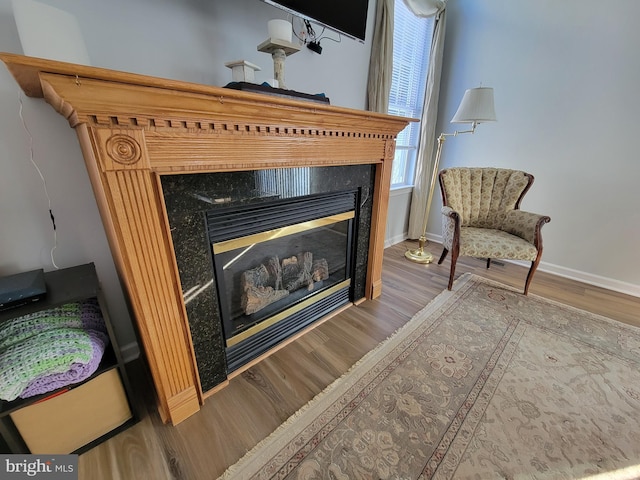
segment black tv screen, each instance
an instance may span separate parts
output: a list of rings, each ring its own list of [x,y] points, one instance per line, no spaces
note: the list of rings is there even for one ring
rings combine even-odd
[[[265,2],[288,11],[312,21],[323,25],[338,32],[361,41],[365,40],[368,5],[368,0],[264,0]]]

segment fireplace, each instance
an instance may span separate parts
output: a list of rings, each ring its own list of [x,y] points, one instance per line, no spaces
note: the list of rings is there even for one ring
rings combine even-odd
[[[201,381],[225,358],[224,341],[216,345],[215,324],[199,318],[213,318],[218,305],[204,292],[187,304],[183,294],[195,286],[211,294],[213,277],[211,243],[193,240],[203,235],[202,216],[187,212],[189,237],[174,229],[176,219],[166,198],[165,180],[175,177],[205,177],[209,175],[282,169],[369,168],[372,183],[366,187],[367,219],[358,218],[355,276],[352,280],[355,303],[381,295],[382,256],[392,162],[397,134],[409,123],[409,119],[298,100],[189,83],[0,52],[0,57],[27,96],[43,98],[75,128],[117,270],[130,305],[156,390],[159,410],[163,420],[176,424],[198,411],[206,396],[225,386],[226,376],[216,377],[214,390]],[[363,189],[339,177],[340,187],[331,190]],[[198,308],[211,310],[212,315],[192,318],[190,313]],[[314,189],[323,184],[310,181],[305,196],[323,192]],[[180,258],[196,258],[189,272]],[[184,203],[195,202],[203,205],[208,202],[190,196]],[[194,337],[192,332],[208,330],[208,334]],[[194,285],[186,284],[201,275]]]
[[[201,387],[204,392],[213,391],[249,362],[335,311],[366,297],[368,265],[370,258],[371,229],[376,171],[372,165],[324,166],[161,176],[163,195]],[[261,310],[248,315],[242,311],[241,277],[244,272],[257,269],[277,256],[281,262],[306,251],[311,252],[313,261],[326,259],[329,278],[313,284],[314,288],[307,294],[300,288]],[[279,237],[272,241],[264,242],[264,237]],[[267,286],[278,290],[274,282]]]
[[[276,200],[255,206],[247,205],[214,210],[207,213],[208,236],[212,246],[217,296],[220,307],[228,370],[230,372],[258,357],[285,339],[353,299],[352,284],[353,256],[357,191]]]

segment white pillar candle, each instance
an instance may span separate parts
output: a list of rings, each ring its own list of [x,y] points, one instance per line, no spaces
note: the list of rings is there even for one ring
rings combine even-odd
[[[268,20],[268,31],[269,37],[275,39],[284,40],[290,43],[292,40],[292,24],[286,20],[278,19]]]

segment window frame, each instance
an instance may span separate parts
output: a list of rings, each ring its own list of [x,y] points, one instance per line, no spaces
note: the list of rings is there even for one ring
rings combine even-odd
[[[435,17],[423,18],[415,16],[406,6],[403,0],[395,0],[394,9],[394,38],[392,83],[390,92],[388,114],[421,119],[426,88],[429,60],[435,25]],[[391,189],[414,187],[417,156],[420,139],[421,122],[411,122],[396,138],[396,150],[392,170]],[[416,62],[416,57],[422,61]]]

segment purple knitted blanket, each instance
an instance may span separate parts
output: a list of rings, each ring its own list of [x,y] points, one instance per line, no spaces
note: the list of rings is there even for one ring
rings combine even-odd
[[[91,376],[97,369],[101,361],[105,348],[108,343],[108,336],[95,331],[87,331],[89,337],[89,341],[93,351],[92,355],[87,363],[76,362],[70,363],[67,370],[59,373],[44,374],[32,380],[20,394],[21,399],[45,393],[73,384],[81,382]]]
[[[0,399],[11,401],[18,397],[24,398],[49,392],[65,386],[83,381],[97,370],[109,340],[100,310],[95,299],[82,302],[73,303],[16,318],[4,323],[0,331]]]

